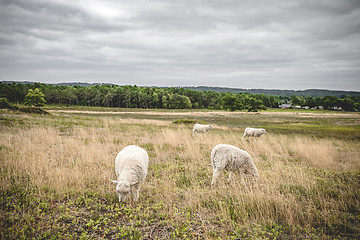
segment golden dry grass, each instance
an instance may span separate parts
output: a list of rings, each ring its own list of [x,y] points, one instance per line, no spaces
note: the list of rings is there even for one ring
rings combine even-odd
[[[275,223],[296,226],[321,226],[328,218],[330,222],[335,213],[347,208],[348,203],[346,197],[339,195],[335,202],[327,192],[326,185],[319,186],[319,177],[323,177],[323,173],[334,172],[358,173],[360,169],[360,143],[356,141],[349,141],[333,139],[319,139],[302,136],[277,135],[269,134],[257,139],[241,140],[242,133],[236,129],[232,131],[225,126],[218,126],[218,130],[192,136],[191,126],[172,124],[168,121],[129,119],[110,119],[100,116],[94,125],[85,126],[77,125],[65,129],[58,127],[42,125],[32,125],[26,129],[20,126],[2,127],[0,140],[1,152],[1,190],[9,189],[12,184],[21,184],[21,179],[13,176],[26,176],[33,186],[37,186],[40,195],[45,194],[42,189],[51,188],[60,194],[66,194],[72,191],[83,193],[90,190],[104,196],[108,194],[116,197],[115,188],[108,179],[115,179],[114,158],[123,147],[133,144],[143,147],[150,154],[149,172],[140,192],[139,206],[145,206],[154,214],[159,214],[166,219],[171,219],[171,226],[192,226],[195,236],[205,238],[228,236],[229,232],[239,233],[239,226],[250,232],[258,226],[263,226]],[[240,185],[240,177],[234,174],[232,182],[228,184],[225,178],[226,173],[221,175],[218,186],[211,188],[212,167],[210,161],[210,153],[213,147],[221,143],[234,145],[249,152],[259,171],[260,179],[255,186]],[[151,208],[160,203],[161,209]],[[358,198],[354,204],[359,204]]]

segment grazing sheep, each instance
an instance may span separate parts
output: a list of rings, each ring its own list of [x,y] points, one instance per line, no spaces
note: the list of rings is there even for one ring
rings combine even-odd
[[[139,197],[140,185],[145,179],[147,174],[148,164],[148,156],[147,152],[143,149],[137,146],[133,145],[129,145],[121,150],[117,155],[115,159],[115,171],[117,176],[117,180],[110,180],[116,184],[116,190],[119,196],[119,202],[125,201],[128,195],[132,193],[134,201],[137,201]]]
[[[213,129],[212,126],[213,125],[205,125],[199,124],[195,124],[193,128],[193,135],[192,133],[193,137],[195,132],[200,132],[204,133],[211,129]]]
[[[213,186],[217,181],[219,174],[224,170],[230,171],[230,175],[228,180],[230,183],[231,177],[231,173],[236,171],[241,173],[241,181],[244,182],[244,175],[246,174],[252,178],[253,180],[257,180],[259,177],[257,169],[251,157],[247,152],[236,147],[231,145],[223,144],[219,144],[212,149],[211,156],[211,160],[213,168],[213,175],[211,185]]]
[[[266,134],[266,130],[261,128],[251,128],[249,127],[245,129],[244,134],[242,138],[242,139],[246,136],[259,137],[263,134]]]

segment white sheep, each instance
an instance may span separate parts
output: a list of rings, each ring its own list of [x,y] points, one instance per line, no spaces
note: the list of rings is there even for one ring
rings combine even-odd
[[[266,134],[266,130],[262,128],[253,128],[247,127],[244,132],[244,134],[242,138],[242,139],[246,136],[259,137],[264,134]]]
[[[230,182],[232,172],[240,172],[242,184],[244,181],[244,176],[245,174],[254,180],[257,180],[259,177],[257,169],[251,157],[247,152],[236,147],[231,145],[223,144],[219,144],[212,149],[211,156],[211,160],[213,168],[213,175],[211,185],[213,186],[217,181],[219,174],[224,170],[230,171],[230,173],[228,181]]]
[[[137,146],[133,145],[129,145],[122,149],[117,155],[115,159],[115,172],[117,176],[117,180],[110,180],[116,184],[116,190],[119,196],[119,202],[126,200],[127,196],[131,193],[133,196],[133,200],[137,201],[139,197],[140,185],[145,179],[147,174],[148,164],[148,156],[147,152],[143,149]]]
[[[214,129],[212,127],[212,125],[211,125],[195,124],[193,128],[193,134],[192,134],[194,137],[195,132],[200,132],[204,133],[210,130],[210,129]]]

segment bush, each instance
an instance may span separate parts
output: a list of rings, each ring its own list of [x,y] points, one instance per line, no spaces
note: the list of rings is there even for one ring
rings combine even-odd
[[[49,114],[49,113],[41,108],[32,106],[30,107],[21,107],[20,106],[19,111],[27,113],[40,114]]]
[[[193,124],[198,123],[198,121],[191,119],[179,119],[172,122],[175,124]]]
[[[0,109],[4,109],[17,110],[20,108],[15,105],[10,104],[7,100],[6,98],[0,98]]]
[[[0,98],[0,109],[8,109],[16,111],[17,110],[21,112],[29,113],[40,114],[49,114],[48,112],[38,107],[30,106],[32,107],[26,106],[28,107],[19,107],[8,102],[6,98]]]

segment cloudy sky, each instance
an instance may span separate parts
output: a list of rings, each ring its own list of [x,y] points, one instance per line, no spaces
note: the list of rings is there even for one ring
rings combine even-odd
[[[66,82],[113,83],[121,85],[156,86],[215,86],[243,88],[290,89],[300,90],[312,88],[360,91],[360,0],[262,0],[132,0],[0,0],[0,80],[23,80],[50,83]]]

